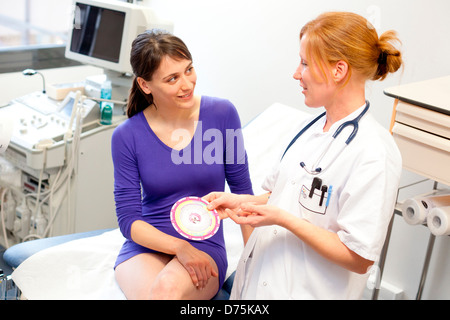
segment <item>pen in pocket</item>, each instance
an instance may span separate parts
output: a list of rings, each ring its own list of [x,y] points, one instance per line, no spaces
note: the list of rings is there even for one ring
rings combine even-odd
[[[332,192],[332,186],[331,184],[328,188],[328,192],[327,196],[326,207],[330,206],[329,205]]]

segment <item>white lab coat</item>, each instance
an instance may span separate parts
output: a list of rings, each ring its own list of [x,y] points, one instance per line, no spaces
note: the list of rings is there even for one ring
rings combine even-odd
[[[321,192],[317,189],[312,199],[308,197],[313,177],[298,165],[303,161],[311,169],[339,125],[345,121],[353,119],[361,113],[362,107],[346,118],[334,124],[328,132],[323,132],[325,116],[304,133],[288,151],[282,161],[277,163],[262,185],[265,190],[272,192],[269,203],[279,207],[318,226],[337,233],[340,239],[347,247],[366,259],[376,261],[381,253],[389,223],[393,213],[401,171],[401,155],[391,135],[374,120],[369,111],[360,121],[358,134],[347,147],[343,147],[353,127],[347,127],[337,138],[319,165],[324,170],[318,177],[322,179],[324,185],[333,186],[329,204],[325,212],[326,194],[322,206],[318,205]],[[366,285],[368,274],[360,275],[347,270],[331,262],[318,254],[290,232],[278,226],[268,226],[255,229],[250,238],[239,261],[230,299],[359,299]],[[300,125],[297,132],[309,122]],[[333,161],[337,151],[340,155]]]

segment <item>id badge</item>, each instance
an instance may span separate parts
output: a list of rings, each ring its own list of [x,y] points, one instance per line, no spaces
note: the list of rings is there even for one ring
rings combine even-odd
[[[307,210],[314,213],[324,215],[326,212],[327,207],[326,205],[328,196],[326,192],[324,193],[320,190],[317,189],[313,192],[312,197],[309,197],[311,189],[310,189],[304,185],[302,185],[298,202],[299,201],[300,205]]]

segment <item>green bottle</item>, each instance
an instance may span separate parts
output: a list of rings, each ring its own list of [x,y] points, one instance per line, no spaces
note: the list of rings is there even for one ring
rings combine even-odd
[[[111,125],[112,123],[112,118],[114,105],[112,102],[106,101],[101,101],[100,106],[100,123],[103,125]],[[99,96],[103,99],[111,99],[112,93],[112,88],[111,81],[107,80],[102,84],[101,89],[101,96]]]

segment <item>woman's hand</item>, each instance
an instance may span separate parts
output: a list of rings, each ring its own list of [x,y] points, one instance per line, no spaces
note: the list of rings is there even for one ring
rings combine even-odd
[[[212,263],[212,258],[204,252],[199,250],[195,248],[187,242],[183,241],[176,251],[176,257],[181,264],[183,265],[190,275],[193,283],[200,290],[204,288],[211,277],[218,277],[218,273]]]
[[[234,209],[239,207],[243,199],[241,195],[223,192],[212,192],[202,198],[209,202],[208,210],[216,210],[219,215],[220,219],[228,218],[228,214],[226,212],[227,209]]]
[[[239,210],[242,203],[251,202],[257,204],[266,204],[271,193],[262,194],[258,196],[241,194],[237,194],[222,192],[212,192],[202,198],[211,203],[207,207],[210,211],[215,209],[218,213],[220,218],[224,219],[229,217],[227,211],[234,211]]]

